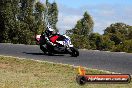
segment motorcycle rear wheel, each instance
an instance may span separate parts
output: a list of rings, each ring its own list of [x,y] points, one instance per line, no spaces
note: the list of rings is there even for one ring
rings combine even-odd
[[[41,51],[42,50],[45,55],[47,51],[46,50],[41,44],[40,46]]]
[[[40,46],[41,51],[42,50],[44,54],[51,56],[55,55],[51,52],[47,50],[41,45]]]

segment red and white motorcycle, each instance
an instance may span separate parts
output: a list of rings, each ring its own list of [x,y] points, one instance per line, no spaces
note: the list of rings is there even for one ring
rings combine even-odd
[[[55,42],[56,46],[52,47],[47,44],[45,40],[41,35],[37,35],[36,37],[37,43],[38,44],[40,45],[40,49],[46,54],[52,55],[57,54],[69,54],[73,57],[75,57],[79,56],[79,53],[78,49],[75,48],[71,42],[71,40],[69,36],[65,35],[55,35],[58,36],[56,41]],[[40,40],[44,42],[42,45],[40,42]]]

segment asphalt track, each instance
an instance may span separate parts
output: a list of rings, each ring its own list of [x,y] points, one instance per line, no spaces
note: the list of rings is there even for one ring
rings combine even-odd
[[[8,44],[0,43],[0,55],[13,56],[23,58],[39,60],[53,62],[57,63],[61,63],[73,65],[78,66],[82,66],[95,69],[111,71],[112,72],[123,73],[128,74],[132,74],[132,54],[125,53],[109,52],[100,51],[84,50],[79,50],[80,52],[80,56],[76,58],[77,57],[71,57],[71,56],[67,54],[68,55],[60,55],[50,56],[44,55],[42,51],[38,48],[40,47],[36,45],[21,45],[15,44],[17,45],[12,44]]]

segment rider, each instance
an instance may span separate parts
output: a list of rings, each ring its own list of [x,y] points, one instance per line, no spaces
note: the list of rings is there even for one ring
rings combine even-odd
[[[49,27],[48,26],[44,33],[41,34],[42,39],[41,37],[42,41],[47,40],[44,42],[51,46],[56,46],[56,44],[55,44],[57,39],[58,39],[59,36],[57,35],[58,33],[53,29]]]

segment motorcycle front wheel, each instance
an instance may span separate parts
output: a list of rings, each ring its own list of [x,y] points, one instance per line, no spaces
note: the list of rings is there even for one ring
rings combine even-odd
[[[73,57],[75,57],[79,56],[79,52],[78,49],[77,49],[73,47],[69,48],[71,49],[71,53],[69,54]]]

